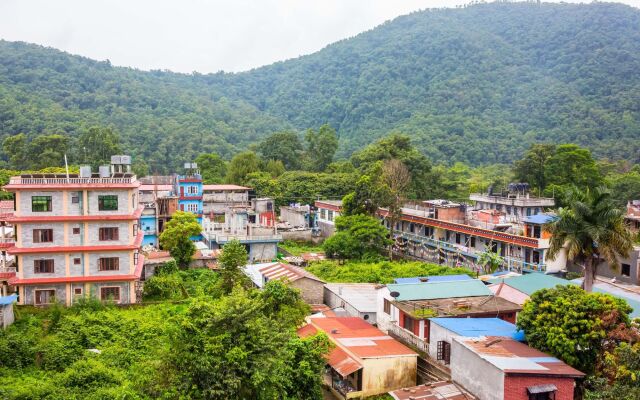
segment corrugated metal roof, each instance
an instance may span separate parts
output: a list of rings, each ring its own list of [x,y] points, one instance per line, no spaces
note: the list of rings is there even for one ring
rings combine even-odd
[[[0,299],[0,305],[2,306],[11,304],[17,301],[18,296],[16,295],[18,294],[11,294],[13,295],[5,296],[1,296]]]
[[[488,336],[480,338],[454,338],[454,340],[494,366],[507,374],[511,373],[516,374],[528,374],[548,376],[583,377],[585,374],[571,367],[560,360],[512,339],[503,337]]]
[[[317,281],[324,282],[311,273],[302,268],[288,264],[277,262],[271,263],[253,264],[245,266],[244,271],[258,287],[262,287],[265,281],[277,279],[284,280],[292,282],[305,277]]]
[[[599,281],[595,281],[592,292],[609,294],[615,297],[623,299],[631,306],[633,310],[630,314],[630,318],[640,318],[640,295],[629,291],[611,284]],[[578,278],[570,281],[581,286],[583,278]]]
[[[338,284],[340,283],[330,283],[325,285],[326,289],[335,294],[360,312],[377,312],[377,292],[379,285],[366,283],[362,284],[356,283]]]
[[[363,368],[362,364],[352,358],[345,352],[339,348],[334,348],[330,354],[328,358],[328,364],[332,366],[341,376],[345,377],[358,370]]]
[[[501,278],[490,279],[489,282],[494,283],[499,283],[503,281],[507,285],[512,287],[530,296],[535,292],[542,289],[547,289],[556,287],[558,285],[567,285],[572,284],[570,281],[541,273],[530,273],[525,275]]]
[[[463,297],[490,296],[493,294],[484,283],[478,280],[473,279],[471,280],[453,281],[406,284],[391,284],[387,285],[390,292],[398,292],[399,296],[395,299],[398,301],[413,300],[424,300]]]
[[[543,214],[535,214],[537,215],[528,216],[522,219],[524,223],[537,224],[542,225],[550,222],[554,220],[556,217],[555,215]]]
[[[475,400],[475,397],[455,384],[447,381],[428,383],[414,387],[404,388],[389,392],[389,395],[396,400],[412,400],[410,399],[421,400]]]
[[[498,318],[430,318],[430,321],[448,330],[464,337],[497,336],[502,336],[511,338],[520,341],[524,341],[524,332],[518,330],[516,326],[513,324]]]
[[[458,274],[456,275],[428,276],[415,277],[401,278],[395,278],[393,283],[400,284],[412,283],[431,282],[459,281],[474,279],[468,275],[464,274]]]

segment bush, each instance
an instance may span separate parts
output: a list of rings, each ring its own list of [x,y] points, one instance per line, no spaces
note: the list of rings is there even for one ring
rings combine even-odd
[[[182,293],[181,288],[183,283],[182,280],[178,274],[173,274],[169,275],[155,275],[144,283],[143,297],[146,299],[173,299],[180,298]]]
[[[179,269],[177,264],[175,260],[170,260],[160,265],[155,268],[155,276],[165,275],[169,275],[178,272]]]
[[[119,374],[99,361],[93,358],[88,358],[76,362],[68,368],[62,376],[62,384],[69,388],[81,388],[79,389],[96,388],[110,386],[120,383],[121,379]]]

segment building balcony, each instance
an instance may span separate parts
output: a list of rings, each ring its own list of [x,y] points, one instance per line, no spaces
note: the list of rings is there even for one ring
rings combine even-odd
[[[223,234],[208,234],[203,232],[205,237],[212,242],[215,242],[221,245],[233,240],[237,240],[241,243],[245,244],[254,243],[276,243],[282,241],[283,239],[282,235],[278,234],[268,235],[245,235]]]
[[[429,350],[429,345],[426,341],[422,339],[405,329],[399,326],[392,322],[388,334],[403,343],[421,352],[428,354]]]
[[[553,207],[555,204],[555,199],[551,198],[535,197],[529,197],[529,195],[518,195],[511,197],[507,196],[483,194],[479,193],[472,193],[469,198],[473,201],[487,203],[499,204],[503,205],[521,207]]]
[[[8,184],[4,188],[8,190],[17,189],[36,189],[44,187],[64,189],[85,188],[131,188],[138,187],[140,184],[135,175],[129,174],[118,174],[122,176],[115,176],[101,177],[94,175],[90,177],[79,177],[76,175],[67,176],[62,174],[35,174],[31,175],[26,175],[11,177]]]

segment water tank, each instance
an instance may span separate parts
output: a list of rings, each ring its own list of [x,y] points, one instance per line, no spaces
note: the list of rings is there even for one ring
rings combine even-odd
[[[104,166],[99,166],[99,176],[102,178],[106,178],[110,176],[110,166],[106,165],[102,165]]]
[[[131,165],[132,161],[132,159],[130,155],[121,155],[120,158],[121,161],[120,164],[127,165]]]
[[[83,165],[85,166],[80,166],[80,177],[83,178],[90,178],[91,176],[91,166],[87,165]]]
[[[116,165],[121,164],[121,157],[123,156],[117,155],[112,155],[111,158],[111,164]]]

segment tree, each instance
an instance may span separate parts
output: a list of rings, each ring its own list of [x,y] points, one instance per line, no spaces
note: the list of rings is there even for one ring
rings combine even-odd
[[[260,170],[260,159],[253,151],[246,151],[241,153],[240,153],[233,157],[228,166],[225,181],[227,183],[237,184],[242,185],[246,183],[247,177],[250,173],[259,172]]]
[[[31,156],[28,147],[28,141],[26,136],[23,132],[22,133],[5,138],[2,145],[4,153],[9,156],[9,162],[12,167],[19,170],[27,170],[31,165],[29,160]]]
[[[180,211],[176,211],[169,222],[165,225],[165,229],[160,236],[160,244],[163,249],[168,249],[171,255],[176,261],[181,268],[186,268],[189,264],[196,250],[195,245],[191,242],[190,238],[201,233],[201,227],[193,213]]]
[[[388,218],[390,226],[390,231],[392,240],[395,238],[394,233],[396,224],[400,219],[402,215],[402,210],[406,197],[406,192],[411,182],[411,177],[407,168],[400,160],[394,159],[384,161],[382,169],[382,182],[386,185],[388,195],[383,204],[388,210]],[[393,247],[389,245],[389,258],[393,259]]]
[[[88,164],[95,168],[101,165],[110,164],[110,156],[115,155],[122,154],[122,149],[119,142],[119,136],[111,127],[101,127],[95,126],[83,131],[79,136],[75,145],[76,160],[83,164]]]
[[[285,172],[285,168],[283,163],[279,160],[269,160],[266,164],[264,169],[272,178],[276,178],[281,175]]]
[[[556,146],[551,144],[533,144],[525,153],[522,159],[517,160],[514,164],[514,168],[515,178],[520,182],[524,182],[529,183],[532,188],[537,189],[540,195],[547,185],[547,175],[546,170],[548,161],[555,153]]]
[[[286,170],[297,170],[302,166],[303,152],[303,147],[298,134],[292,131],[275,132],[264,139],[258,146],[260,154],[263,160],[267,161],[272,160],[281,160]]]
[[[632,237],[624,222],[624,213],[613,204],[610,191],[605,188],[601,188],[581,190],[573,186],[567,193],[566,201],[568,205],[558,209],[557,217],[544,227],[551,234],[550,247],[546,257],[552,260],[556,258],[559,253],[566,250],[568,259],[582,262],[584,269],[584,290],[591,292],[597,269],[597,264],[602,260],[606,261],[610,267],[615,269],[619,267],[619,257],[627,257],[633,246]]]
[[[617,338],[610,333],[628,327],[631,309],[625,301],[605,294],[595,293],[588,293],[574,284],[550,289],[545,289],[534,292],[529,301],[525,302],[523,309],[518,315],[517,326],[526,332],[526,340],[531,346],[560,358],[572,366],[586,373],[593,372],[608,343],[615,342]]]
[[[342,214],[346,216],[364,214],[374,216],[379,208],[387,205],[392,196],[389,186],[384,183],[383,178],[383,168],[384,164],[381,160],[369,166],[368,171],[359,177],[355,184],[354,191],[349,193],[343,197]]]
[[[480,254],[478,261],[478,265],[482,266],[485,273],[488,274],[494,273],[496,271],[502,266],[504,265],[504,259],[497,253],[487,250]]]
[[[200,154],[195,160],[201,173],[204,184],[218,184],[223,183],[227,172],[226,162],[220,158],[219,154]]]
[[[336,131],[328,124],[323,124],[317,132],[312,129],[307,130],[305,137],[307,144],[307,157],[309,160],[309,168],[314,171],[325,171],[332,161],[338,146],[338,137]]]
[[[335,258],[350,259],[379,258],[385,251],[387,246],[391,246],[392,242],[388,237],[388,231],[380,222],[377,218],[365,215],[354,215],[350,216],[341,216],[335,219],[336,233],[323,242],[323,247],[328,257]]]
[[[547,194],[549,191],[548,185],[561,188],[573,185],[581,189],[598,187],[602,182],[602,178],[597,164],[590,151],[575,144],[564,144],[556,147],[555,151],[547,160],[545,170],[545,180],[547,184]]]
[[[248,255],[245,246],[236,240],[232,240],[223,245],[222,253],[218,259],[220,278],[220,286],[224,294],[229,294],[237,284],[243,287],[251,287],[250,281],[242,269],[247,263]]]

